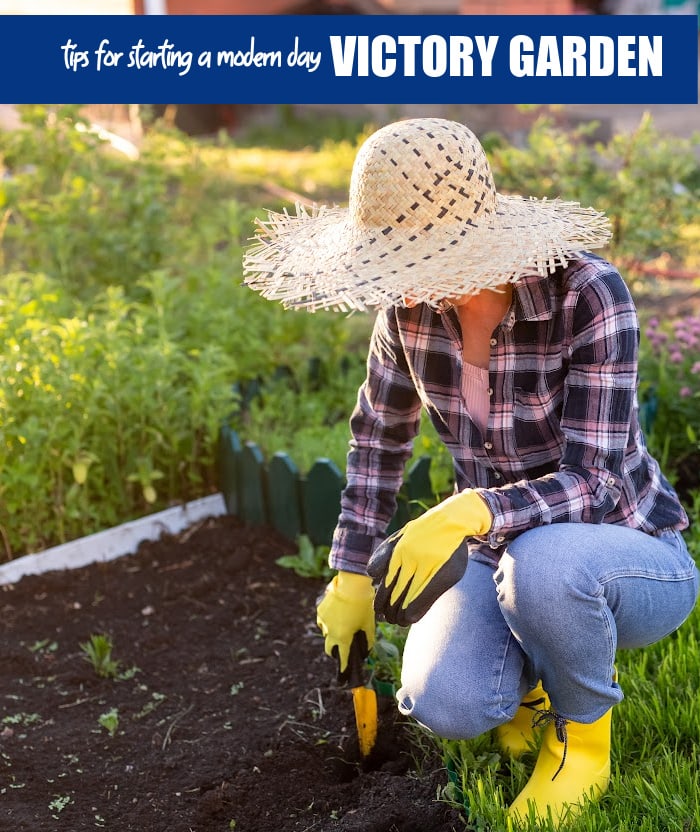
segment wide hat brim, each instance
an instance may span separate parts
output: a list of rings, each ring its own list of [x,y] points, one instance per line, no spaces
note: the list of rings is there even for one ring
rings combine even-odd
[[[473,294],[513,282],[528,274],[547,275],[591,249],[606,245],[611,238],[610,223],[604,214],[576,203],[497,194],[495,210],[470,227],[467,234],[443,233],[438,229],[411,231],[359,228],[351,222],[347,208],[321,206],[309,208],[298,203],[294,214],[269,211],[266,221],[258,221],[258,235],[243,257],[245,283],[269,300],[275,300],[290,308],[350,310],[363,310],[439,300]]]
[[[371,134],[358,149],[350,180],[348,208],[296,206],[296,214],[268,212],[267,220],[258,222],[258,237],[245,254],[243,263],[245,283],[268,299],[281,301],[285,306],[310,309],[361,310],[425,302],[434,304],[500,286],[530,273],[547,274],[587,250],[606,244],[611,234],[606,216],[576,203],[500,195],[496,192],[488,159],[476,135],[464,124],[440,118],[415,118],[388,124]]]

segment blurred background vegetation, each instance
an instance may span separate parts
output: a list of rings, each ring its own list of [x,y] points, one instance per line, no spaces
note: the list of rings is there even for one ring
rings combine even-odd
[[[225,421],[268,454],[284,450],[306,471],[317,456],[329,457],[343,470],[349,433],[347,423],[363,373],[372,316],[284,311],[241,285],[241,254],[264,207],[280,209],[295,201],[343,203],[357,146],[379,125],[337,116],[299,116],[281,106],[276,125],[195,139],[160,120],[148,124],[135,159],[116,152],[98,135],[86,130],[78,107],[21,106],[22,125],[0,133],[0,335],[0,537],[5,560],[109,527],[149,512],[217,491],[216,450],[219,426]],[[696,140],[662,135],[648,117],[633,132],[596,140],[595,124],[566,128],[545,115],[534,121],[525,142],[517,146],[496,132],[482,135],[500,191],[576,200],[608,212],[617,234],[606,255],[623,268],[646,320],[657,314],[643,340],[643,409],[651,443],[697,517],[696,479],[700,464],[700,353],[692,306],[667,318],[669,283],[647,273],[655,267],[700,272],[700,168]],[[430,453],[436,495],[450,486],[450,463],[426,420],[415,447],[415,457]]]

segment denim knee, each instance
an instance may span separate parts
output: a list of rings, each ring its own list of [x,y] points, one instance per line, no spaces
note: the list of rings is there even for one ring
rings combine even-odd
[[[413,687],[409,684],[403,684],[396,695],[399,711],[405,716],[409,716],[438,736],[446,739],[459,740],[472,739],[511,719],[517,708],[520,701],[514,700],[505,712],[501,706],[502,702],[495,702],[493,691],[481,690],[468,692],[463,690],[456,696],[454,686],[449,681],[437,678],[434,675],[418,687]]]
[[[602,591],[593,577],[577,558],[569,558],[562,552],[552,553],[552,558],[542,556],[542,549],[537,540],[537,529],[522,534],[512,542],[502,557],[494,577],[500,607],[511,626],[517,620],[545,623],[551,613],[555,620],[566,609],[574,598],[601,596]]]

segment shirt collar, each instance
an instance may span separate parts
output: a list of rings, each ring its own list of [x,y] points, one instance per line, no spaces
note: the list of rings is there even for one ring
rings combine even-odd
[[[515,320],[549,320],[552,316],[552,284],[553,276],[532,274],[525,276],[514,283],[514,298],[513,309]]]

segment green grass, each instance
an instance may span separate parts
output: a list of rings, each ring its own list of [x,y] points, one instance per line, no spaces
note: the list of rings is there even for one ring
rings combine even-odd
[[[567,832],[695,832],[700,829],[700,767],[698,761],[700,745],[700,698],[698,694],[700,675],[700,610],[699,606],[677,632],[648,648],[618,652],[618,671],[625,698],[613,711],[612,776],[609,791],[598,804],[590,804],[578,818],[566,826]],[[474,740],[460,742],[435,740],[451,772],[452,781],[440,797],[463,808],[466,830],[510,830],[507,807],[526,783],[534,763],[534,755],[527,755],[517,762],[502,759],[494,736],[484,735]],[[553,824],[532,822],[524,827],[532,832],[555,832]]]

